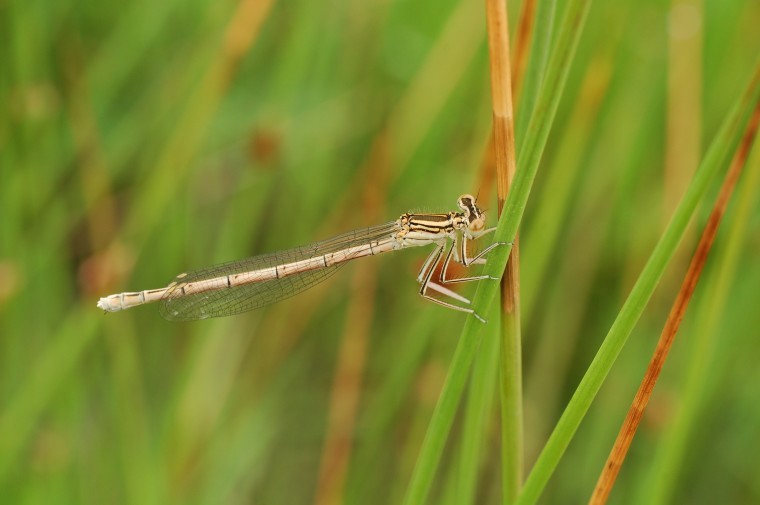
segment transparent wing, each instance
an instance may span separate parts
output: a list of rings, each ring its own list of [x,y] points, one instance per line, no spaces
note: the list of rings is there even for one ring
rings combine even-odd
[[[204,291],[198,293],[185,295],[181,286],[191,283],[210,284],[211,279],[218,279],[226,276],[265,269],[288,263],[309,259],[389,237],[397,230],[395,221],[378,226],[360,229],[320,242],[288,250],[253,257],[209,267],[177,276],[164,296],[159,309],[162,316],[168,320],[184,321],[231,315],[259,308],[290,297],[315,285],[332,275],[345,263],[343,262],[327,267],[254,283]]]

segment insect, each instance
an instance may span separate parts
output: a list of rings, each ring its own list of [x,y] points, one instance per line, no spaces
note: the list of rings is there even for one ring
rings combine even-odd
[[[481,321],[486,322],[470,305],[471,301],[446,287],[451,284],[498,278],[482,275],[459,278],[447,278],[448,267],[452,259],[466,267],[484,263],[486,254],[504,243],[495,241],[473,257],[468,256],[468,243],[494,231],[495,227],[485,228],[485,212],[477,206],[475,197],[466,193],[457,199],[458,210],[446,213],[404,213],[396,220],[385,224],[357,230],[309,245],[226,263],[179,275],[165,288],[115,294],[100,299],[96,305],[105,311],[114,312],[149,303],[160,302],[160,313],[165,319],[184,321],[231,315],[259,308],[292,296],[321,282],[351,260],[412,247],[436,245],[418,273],[419,292],[423,297],[445,307],[472,314]],[[447,301],[430,295],[430,291],[435,291],[451,299]],[[439,275],[433,278],[440,264]]]

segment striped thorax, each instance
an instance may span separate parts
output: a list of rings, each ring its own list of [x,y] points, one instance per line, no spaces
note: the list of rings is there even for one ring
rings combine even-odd
[[[461,232],[469,238],[476,238],[485,226],[485,213],[476,204],[476,199],[472,195],[464,194],[458,200],[458,205],[461,211],[438,214],[430,213],[404,213],[397,222],[401,230],[397,233],[396,238],[404,243],[405,247],[410,246],[425,245],[450,238],[454,239],[457,232]]]

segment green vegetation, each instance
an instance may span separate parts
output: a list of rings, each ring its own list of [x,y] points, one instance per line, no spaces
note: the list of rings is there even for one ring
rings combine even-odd
[[[241,316],[190,323],[166,323],[152,306],[106,315],[94,307],[100,295],[163,286],[181,271],[307,243],[355,228],[387,221],[410,209],[452,209],[459,193],[476,192],[496,223],[495,195],[480,176],[490,133],[491,110],[483,1],[310,2],[137,0],[116,9],[95,0],[6,0],[0,9],[0,429],[0,494],[2,503],[319,503],[500,503],[501,499],[498,339],[497,282],[464,289],[490,324],[420,300],[414,280],[426,251],[412,250],[356,262],[307,293]],[[508,241],[520,225],[526,492],[520,503],[582,503],[587,501],[655,345],[698,235],[752,105],[742,97],[758,64],[760,4],[752,0],[592,2],[582,24],[586,0],[539,4],[539,57],[531,60],[517,102],[518,175],[497,235]],[[700,285],[611,498],[611,503],[758,503],[760,311],[760,147],[752,151]],[[506,261],[507,248],[499,248],[485,267],[495,275]],[[521,2],[509,2],[513,38]],[[735,117],[735,130],[720,127]]]

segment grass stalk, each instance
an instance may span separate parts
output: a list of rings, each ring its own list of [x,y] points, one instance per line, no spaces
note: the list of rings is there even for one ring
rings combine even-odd
[[[523,430],[521,340],[519,302],[519,261],[517,237],[514,244],[501,282],[502,292],[502,304],[500,361],[501,431],[502,480],[503,503],[512,503],[519,492],[523,476]],[[512,82],[510,62],[507,5],[501,0],[487,0],[486,8],[492,96],[494,152],[496,165],[498,210],[500,216],[516,170],[514,139],[514,119],[512,97]]]

